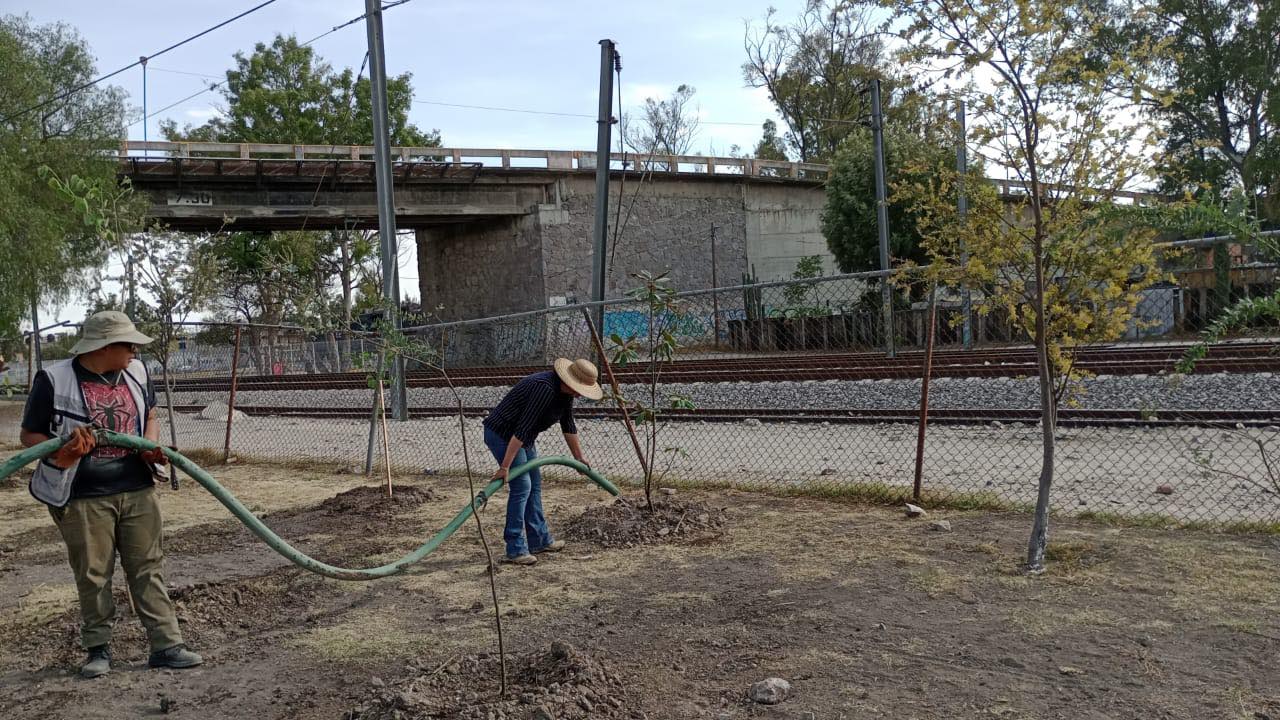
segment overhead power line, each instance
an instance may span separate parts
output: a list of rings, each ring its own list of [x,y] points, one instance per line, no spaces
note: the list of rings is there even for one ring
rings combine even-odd
[[[21,115],[39,110],[140,65],[149,60],[162,55],[274,3],[277,0],[265,0],[265,1],[231,18],[169,46],[148,56],[141,56],[139,60],[71,89],[45,101],[16,113],[6,116],[0,123],[6,123]]]
[[[486,106],[423,100],[414,100],[414,104],[419,104],[448,107],[492,111],[580,118],[595,119],[595,115],[529,109],[493,106]],[[757,127],[762,123],[748,122],[708,121],[699,120],[699,124],[712,125],[742,126]]]
[[[150,119],[203,94],[217,89],[226,84],[227,80],[223,79],[153,112],[129,124],[128,128]],[[330,29],[302,43],[300,47],[306,47],[335,32],[365,19],[368,14],[362,14]],[[171,72],[213,79],[218,77],[194,72],[173,70],[163,70],[167,72]],[[381,9],[386,10],[410,2],[410,0],[400,0],[383,5]]]

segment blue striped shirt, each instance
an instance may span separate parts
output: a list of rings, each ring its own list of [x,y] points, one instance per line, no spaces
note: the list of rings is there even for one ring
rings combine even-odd
[[[526,447],[532,445],[540,433],[559,421],[562,431],[567,434],[577,434],[573,413],[574,395],[561,392],[561,382],[555,371],[544,371],[527,376],[517,383],[483,421],[484,425],[508,442],[513,436],[519,438]]]

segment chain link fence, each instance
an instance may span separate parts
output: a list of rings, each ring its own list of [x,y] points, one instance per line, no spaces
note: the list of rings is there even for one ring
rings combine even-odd
[[[394,343],[371,332],[311,333],[298,328],[249,326],[208,328],[170,350],[167,375],[155,356],[147,356],[163,406],[164,438],[173,427],[178,448],[208,462],[230,458],[321,466],[355,472],[457,475],[466,470],[456,411],[461,403],[472,469],[488,475],[496,465],[483,446],[481,420],[513,383],[562,356],[598,359],[588,318],[601,317],[605,346],[667,332],[679,347],[673,361],[654,368],[642,360],[613,367],[623,397],[659,407],[656,427],[641,422],[640,434],[655,430],[660,484],[721,485],[834,495],[886,502],[913,499],[973,508],[1030,509],[1044,458],[1036,355],[1013,317],[973,311],[974,299],[946,289],[937,292],[935,322],[923,287],[898,287],[893,291],[892,337],[886,332],[878,272],[679,293],[677,312],[652,312],[646,303],[630,299],[410,328]],[[1146,290],[1122,341],[1079,350],[1073,364],[1081,376],[1064,395],[1059,412],[1052,507],[1059,513],[1256,529],[1280,526],[1280,454],[1280,380],[1275,327],[1250,328],[1212,347],[1191,373],[1174,369],[1222,301],[1275,292],[1275,266],[1233,267],[1229,297],[1215,291],[1213,271],[1185,270]],[[576,413],[584,451],[594,466],[618,480],[637,482],[641,469],[615,400],[578,401]],[[376,383],[380,358],[403,356],[408,385],[402,398]],[[16,439],[21,403],[0,401],[0,438]],[[936,342],[928,362],[928,421],[922,441],[920,432],[927,340]],[[563,453],[563,442],[551,431],[540,440],[541,453]],[[24,384],[22,364],[10,362],[9,379]],[[409,420],[393,419],[402,405]]]

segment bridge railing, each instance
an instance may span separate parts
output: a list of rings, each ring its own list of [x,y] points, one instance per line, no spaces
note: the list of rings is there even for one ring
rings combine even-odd
[[[348,145],[135,141],[122,141],[118,156],[123,159],[152,158],[329,161],[373,161],[374,147],[365,145]],[[610,153],[611,168],[644,172],[731,175],[825,181],[830,173],[830,166],[825,164],[769,160],[757,158],[631,153]],[[593,170],[596,166],[596,152],[565,150],[400,146],[391,148],[392,156],[399,162],[469,163],[504,169]],[[1084,196],[1107,201],[1153,205],[1166,199],[1154,193],[1108,189],[1083,191]],[[1003,198],[1018,198],[1028,196],[1028,185],[1020,180],[988,178]],[[1042,187],[1048,198],[1083,192],[1074,186],[1045,183]]]
[[[373,145],[343,145],[138,141],[123,141],[119,150],[120,158],[157,157],[165,158],[333,160],[371,161],[375,155]],[[829,174],[829,165],[735,157],[610,153],[610,163],[613,168],[653,172],[677,172],[711,174],[727,174],[821,180]],[[542,168],[550,170],[588,170],[596,167],[596,152],[526,149],[399,146],[391,148],[392,157],[401,162],[467,162],[502,168]]]

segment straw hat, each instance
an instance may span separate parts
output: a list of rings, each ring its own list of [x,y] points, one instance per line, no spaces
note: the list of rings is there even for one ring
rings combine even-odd
[[[582,359],[571,361],[566,358],[557,358],[554,363],[554,369],[561,380],[567,385],[582,395],[592,400],[600,400],[603,396],[603,391],[598,382],[598,371],[595,365],[588,360]]]
[[[103,311],[94,314],[84,322],[81,337],[71,350],[72,355],[79,355],[89,353],[115,343],[131,343],[137,345],[145,345],[151,343],[153,339],[139,332],[126,314],[116,311]]]

